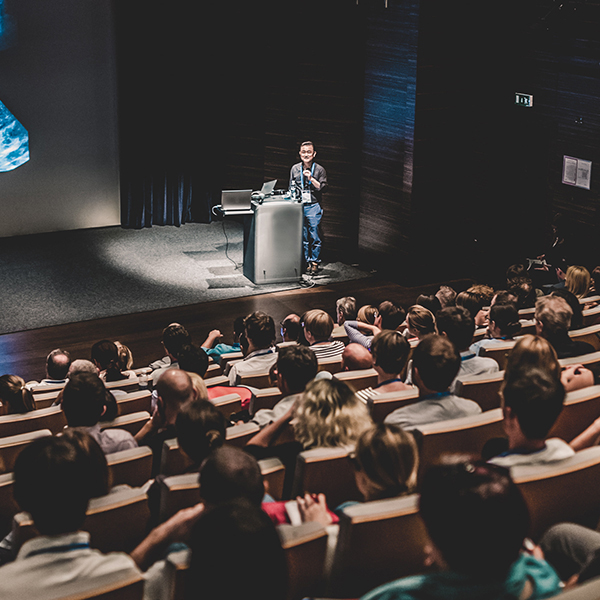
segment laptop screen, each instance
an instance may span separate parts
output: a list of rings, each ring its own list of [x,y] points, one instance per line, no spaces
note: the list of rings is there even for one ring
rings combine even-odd
[[[221,205],[223,210],[251,210],[251,196],[252,190],[248,189],[249,190],[223,190],[221,196]]]

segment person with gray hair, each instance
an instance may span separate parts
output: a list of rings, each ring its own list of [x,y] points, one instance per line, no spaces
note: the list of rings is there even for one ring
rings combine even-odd
[[[573,313],[571,308],[565,300],[558,296],[551,295],[541,297],[536,301],[534,317],[536,330],[536,334],[546,339],[554,348],[559,359],[573,357],[593,353],[595,349],[592,345],[586,342],[571,339],[568,332],[570,326]]]
[[[336,302],[336,308],[337,324],[341,326],[345,321],[356,320],[357,316],[357,309],[356,298],[350,296],[339,298]]]
[[[67,375],[67,378],[71,378],[74,374],[79,373],[91,373],[98,374],[98,369],[91,361],[84,359],[77,359],[72,362]]]

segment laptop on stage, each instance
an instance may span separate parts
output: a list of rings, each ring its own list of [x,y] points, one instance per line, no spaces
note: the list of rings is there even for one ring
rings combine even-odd
[[[251,210],[251,196],[252,192],[251,188],[246,190],[223,190],[221,197],[221,207],[223,211],[231,212],[234,211],[246,211]]]

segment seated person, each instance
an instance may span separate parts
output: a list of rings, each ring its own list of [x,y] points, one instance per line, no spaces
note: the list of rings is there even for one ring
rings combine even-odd
[[[233,344],[230,345],[219,342],[223,336],[220,330],[212,330],[202,344],[202,347],[208,356],[219,362],[221,355],[241,351],[240,337],[243,333],[243,325],[244,317],[239,317],[235,319],[233,327]]]
[[[520,492],[505,469],[483,463],[476,462],[432,467],[426,472],[421,486],[420,513],[431,541],[429,565],[438,567],[435,572],[403,578],[381,586],[363,596],[362,600],[406,600],[420,598],[431,600],[454,598],[473,598],[491,600],[510,598],[526,598],[533,600],[551,597],[561,591],[560,580],[552,568],[545,562],[522,550],[529,526],[529,516],[527,506]]]
[[[574,330],[583,328],[583,306],[575,295],[564,287],[563,289],[554,290],[551,295],[560,297],[564,299],[570,307],[572,311],[571,324],[570,322],[569,330]]]
[[[342,371],[349,371],[369,369],[373,367],[373,357],[370,351],[362,345],[355,343],[349,343],[344,349],[342,356]]]
[[[30,513],[39,535],[23,544],[14,562],[0,567],[0,596],[4,600],[16,600],[24,598],[59,598],[74,597],[111,585],[126,581],[141,574],[131,557],[123,553],[105,554],[90,548],[90,534],[80,530],[84,522],[89,501],[106,483],[98,469],[98,462],[69,436],[50,436],[35,440],[20,453],[15,464],[14,496],[20,508]],[[106,462],[103,468],[107,476]]]
[[[356,299],[351,296],[339,298],[336,302],[336,314],[337,324],[341,326],[347,321],[356,320],[357,316],[357,308]]]
[[[338,340],[334,341],[330,340],[334,325],[333,320],[325,311],[316,309],[306,312],[303,316],[302,321],[304,329],[304,336],[309,345],[310,349],[315,353],[318,361],[326,359],[332,359],[341,357],[345,346],[343,342]]]
[[[251,421],[257,423],[261,428],[275,421],[286,413],[296,402],[303,393],[307,385],[316,375],[318,370],[317,359],[313,350],[301,345],[295,345],[279,349],[276,365],[274,365],[274,374],[276,378],[277,387],[281,390],[283,397],[272,409],[262,409],[256,412]]]
[[[28,384],[35,388],[66,383],[67,376],[71,363],[71,358],[69,352],[59,349],[55,349],[48,354],[46,361],[46,378],[41,380],[39,383],[33,382],[29,382]]]
[[[414,305],[408,309],[406,320],[406,330],[408,337],[420,340],[424,336],[435,332],[435,318],[432,312],[428,309],[420,305]]]
[[[521,330],[521,326],[517,309],[513,304],[500,304],[496,303],[490,308],[487,328],[486,337],[474,343],[470,347],[470,352],[475,354],[476,356],[485,355],[485,350],[508,340],[512,340]]]
[[[406,339],[399,332],[386,330],[376,335],[373,340],[371,347],[374,363],[374,367],[378,375],[377,385],[358,391],[357,396],[365,401],[377,395],[390,392],[410,390],[412,386],[406,384],[400,379],[400,375],[405,367],[409,356],[410,346]]]
[[[392,301],[383,301],[378,307],[377,313],[373,325],[360,321],[348,321],[344,323],[344,327],[348,336],[350,342],[358,343],[370,349],[374,334],[375,335],[383,330],[396,330],[401,326],[405,319],[406,314],[403,308]]]
[[[460,367],[456,377],[449,389],[454,393],[459,393],[461,377],[495,373],[499,371],[498,363],[491,358],[476,356],[470,349],[475,329],[475,323],[469,311],[465,307],[457,306],[443,309],[436,314],[436,327],[438,334],[447,338],[452,342],[460,354]]]
[[[72,376],[67,383],[62,393],[62,409],[69,427],[80,429],[90,434],[100,446],[105,454],[109,454],[119,451],[137,447],[137,443],[133,436],[127,431],[122,429],[112,428],[101,430],[100,421],[107,409],[105,385],[98,375],[84,372],[80,372]]]
[[[565,299],[552,295],[540,297],[536,302],[534,315],[537,335],[541,336],[548,340],[555,350],[559,359],[583,355],[595,352],[595,348],[587,342],[574,340],[568,334],[572,316],[572,311]]]
[[[226,374],[229,379],[230,385],[235,386],[239,384],[241,376],[259,374],[268,372],[277,359],[277,352],[274,346],[275,338],[275,325],[272,317],[260,311],[256,311],[244,318],[244,332],[243,336],[248,344],[245,353],[244,359],[228,363]],[[243,349],[245,344],[241,343]]]
[[[178,367],[178,353],[183,345],[192,343],[192,339],[186,328],[178,323],[172,323],[163,330],[161,343],[167,355],[163,358],[148,365],[153,369],[152,376],[152,381],[155,385],[160,376],[169,368]]]
[[[418,451],[414,436],[394,425],[379,423],[364,431],[357,441],[353,462],[357,487],[366,502],[398,497],[416,492],[418,466]],[[298,507],[303,521],[316,521],[326,526],[332,522],[324,494],[320,494],[315,498],[309,493],[297,498]],[[357,503],[349,500],[336,508],[335,513],[340,512],[344,507]]]
[[[425,337],[413,351],[413,382],[419,391],[419,399],[414,403],[395,410],[385,418],[385,422],[398,425],[405,429],[413,429],[423,424],[459,418],[480,413],[481,409],[477,403],[454,395],[448,390],[455,378],[460,368],[460,357],[453,343],[445,337],[436,335],[430,335]]]
[[[562,384],[558,378],[541,369],[527,368],[520,371],[519,375],[513,375],[503,388],[503,426],[508,439],[508,450],[490,459],[491,463],[505,467],[530,464],[543,464],[559,461],[574,455],[573,449],[564,441],[558,438],[547,439],[548,434],[562,410],[565,394]]]
[[[301,334],[301,317],[296,314],[290,314],[282,321],[280,331],[283,343],[297,343]]]
[[[121,362],[118,349],[115,343],[109,340],[102,340],[93,345],[91,351],[91,361],[95,364],[98,369],[100,378],[107,382],[123,380],[137,377],[133,371],[121,370]]]
[[[436,293],[435,296],[440,302],[440,309],[445,308],[449,306],[454,306],[457,294],[455,290],[448,286],[442,285]]]
[[[475,292],[472,287],[468,290],[458,293],[455,302],[455,306],[464,308],[468,311],[472,318],[476,327],[484,327],[487,323],[487,311],[485,307],[489,306],[489,301],[486,302],[485,298],[480,294]]]
[[[8,374],[0,376],[0,400],[2,408],[1,414],[20,414],[35,410],[35,404],[33,396],[31,392],[26,386],[25,381],[20,377]]]

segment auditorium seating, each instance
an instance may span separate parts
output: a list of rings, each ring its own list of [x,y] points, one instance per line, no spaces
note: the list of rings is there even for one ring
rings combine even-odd
[[[566,366],[581,364],[589,368],[600,365],[600,353],[599,351],[588,354],[569,358],[559,359],[559,362],[562,367],[568,367]]]
[[[239,385],[252,387],[257,388],[267,388],[272,386],[271,379],[268,371],[262,373],[241,375],[239,379]]]
[[[127,414],[118,417],[111,421],[99,422],[102,430],[114,428],[123,429],[127,430],[133,435],[139,432],[145,424],[151,417],[150,413],[145,411]]]
[[[474,401],[485,411],[501,407],[501,399],[500,390],[503,382],[504,374],[504,370],[496,373],[470,376],[462,376],[460,380],[460,386],[456,393],[458,396],[469,399]]]
[[[569,335],[573,340],[586,342],[592,345],[596,351],[600,351],[600,323],[579,329],[569,331]]]
[[[260,430],[260,428],[254,423],[243,423],[245,424],[236,425],[232,427],[228,427],[226,430],[226,443],[241,447],[245,446]]]
[[[119,390],[128,392],[133,392],[139,389],[139,378],[131,378],[110,382],[105,383],[106,388],[110,391]]]
[[[62,390],[62,388],[51,391],[42,393],[35,393],[33,396],[35,407],[37,409],[47,408],[52,406],[55,401]]]
[[[124,484],[134,487],[141,487],[151,479],[152,463],[152,452],[148,446],[141,446],[105,455],[111,477],[111,482],[113,486]]]
[[[241,409],[241,398],[239,394],[235,393],[231,393],[211,399],[211,403],[220,411],[228,421],[232,413],[238,413]]]
[[[488,440],[497,437],[504,437],[502,409],[498,408],[471,416],[428,424],[419,426],[418,429],[422,435],[420,454],[420,468],[421,472],[429,466],[438,463],[444,454],[472,455],[479,459],[484,445]]]
[[[9,533],[14,515],[18,513],[20,509],[16,503],[13,496],[13,492],[14,476],[12,472],[10,473],[5,473],[0,475],[0,536],[3,537]]]
[[[395,410],[418,401],[418,388],[412,389],[378,394],[368,399],[367,402],[372,418],[375,423],[383,422],[386,416]]]
[[[207,388],[217,386],[229,386],[229,378],[223,375],[219,376],[213,377],[203,380]]]
[[[589,309],[583,310],[583,326],[586,327],[600,323],[600,303],[599,305]]]
[[[600,577],[598,577],[578,585],[563,592],[559,596],[560,600],[588,600],[600,598]]]
[[[577,452],[575,456],[550,464],[512,467],[511,474],[520,489],[527,503],[531,518],[531,536],[534,541],[538,541],[541,535],[552,525],[562,522],[575,522],[595,528],[600,514],[600,487],[597,483],[600,479],[600,445]]]
[[[369,387],[376,386],[378,375],[374,368],[362,370],[346,371],[335,373],[334,378],[344,382],[355,392]]]
[[[150,413],[152,412],[152,405],[151,392],[146,390],[141,390],[129,393],[125,396],[116,399],[117,403],[119,417],[120,416],[144,411]]]
[[[122,581],[106,584],[90,590],[86,588],[86,591],[79,594],[75,594],[63,599],[60,598],[56,600],[143,600],[144,584],[144,579],[142,575],[137,575]]]
[[[282,398],[282,392],[276,387],[269,387],[261,389],[254,393],[250,401],[249,411],[252,416],[260,409],[272,409]]]
[[[288,600],[300,600],[308,596],[313,597],[321,592],[323,587],[323,579],[328,536],[324,527],[318,523],[308,522],[296,526],[285,524],[277,526],[278,532],[285,555],[288,569]]]
[[[481,353],[481,355],[486,357],[493,358],[498,364],[500,370],[504,370],[506,366],[507,357],[509,352],[515,344],[515,340],[508,340],[504,342],[496,344],[492,347],[485,348]]]
[[[292,497],[309,493],[325,493],[328,506],[333,509],[343,502],[351,500],[361,500],[361,495],[355,483],[355,471],[350,458],[351,451],[343,448],[319,448],[301,452],[298,456],[295,470]]]
[[[20,414],[15,414],[0,416],[0,438],[26,433],[42,429],[48,429],[54,434],[59,432],[66,426],[66,420],[60,407],[51,407]]]
[[[52,432],[48,429],[41,429],[22,434],[0,438],[0,473],[10,472],[14,469],[14,465],[18,455],[22,449],[36,439],[52,435]]]
[[[318,371],[327,371],[332,374],[338,373],[342,371],[342,361],[341,357],[334,358],[322,359],[318,360]]]
[[[575,437],[584,431],[596,418],[600,417],[600,385],[595,385],[583,389],[568,393],[566,396],[563,409],[556,422],[550,432],[549,437],[558,437],[563,439],[568,442],[572,441]]]
[[[333,560],[330,587],[327,594],[339,598],[357,598],[380,584],[405,576],[419,573],[424,571],[425,547],[429,540],[424,525],[418,513],[418,494],[403,497],[362,503],[344,508],[340,517],[340,526],[338,540]]]

